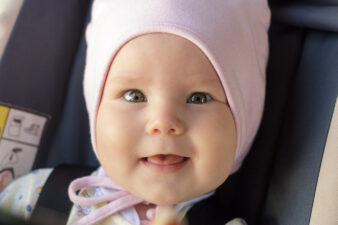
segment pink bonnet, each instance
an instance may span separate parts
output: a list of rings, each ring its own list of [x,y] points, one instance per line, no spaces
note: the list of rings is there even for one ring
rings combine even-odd
[[[248,152],[258,129],[262,115],[265,95],[265,73],[268,54],[268,41],[267,33],[270,21],[270,12],[266,0],[209,0],[205,1],[197,0],[94,0],[92,11],[91,20],[86,32],[87,52],[84,79],[84,93],[89,117],[92,142],[94,149],[96,149],[96,117],[106,77],[113,58],[123,44],[136,37],[146,33],[161,32],[176,34],[189,40],[201,49],[208,58],[217,72],[226,94],[235,119],[237,131],[237,146],[235,160],[232,172],[237,171]]]

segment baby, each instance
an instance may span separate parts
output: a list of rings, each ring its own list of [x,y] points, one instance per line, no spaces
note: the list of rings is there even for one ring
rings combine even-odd
[[[84,79],[85,98],[89,115],[92,143],[101,167],[90,176],[78,179],[72,182],[69,188],[69,196],[75,204],[69,217],[68,224],[148,224],[154,217],[156,210],[164,206],[174,206],[182,217],[194,204],[207,198],[233,173],[239,169],[249,149],[257,131],[263,110],[265,91],[265,71],[268,47],[267,36],[270,14],[266,0],[211,0],[207,1],[187,0],[96,0],[93,4],[91,21],[86,31],[87,45],[87,55]],[[10,190],[22,191],[19,187],[25,178],[26,185],[35,173],[20,179],[10,185]],[[1,195],[0,202],[5,205],[15,204],[8,192],[8,187]],[[40,171],[39,181],[42,187],[50,172]],[[37,197],[29,197],[33,208]],[[242,224],[239,219],[228,224]],[[76,190],[81,190],[80,194],[76,196]]]

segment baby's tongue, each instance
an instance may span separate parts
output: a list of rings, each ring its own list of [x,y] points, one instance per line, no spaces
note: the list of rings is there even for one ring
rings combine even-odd
[[[180,163],[184,160],[184,157],[178,156],[179,155],[174,155],[170,154],[168,155],[158,154],[160,155],[156,155],[148,157],[147,158],[148,162],[154,163],[155,164],[168,165]]]

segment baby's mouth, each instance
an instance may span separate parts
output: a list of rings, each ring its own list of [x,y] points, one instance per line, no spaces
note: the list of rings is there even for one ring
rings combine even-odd
[[[157,172],[174,172],[180,169],[185,166],[189,159],[189,158],[172,154],[158,154],[151,156],[142,158],[142,162],[150,169]]]

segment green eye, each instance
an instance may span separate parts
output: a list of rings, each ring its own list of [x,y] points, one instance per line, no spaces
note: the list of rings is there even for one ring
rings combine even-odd
[[[211,99],[212,101],[212,97],[209,95],[205,93],[201,92],[196,92],[192,94],[187,101],[187,103],[202,104],[203,104],[210,101]]]
[[[145,102],[146,100],[146,98],[142,92],[138,90],[128,90],[130,91],[126,91],[123,95],[123,96],[127,101],[132,102],[138,103],[141,102]]]

